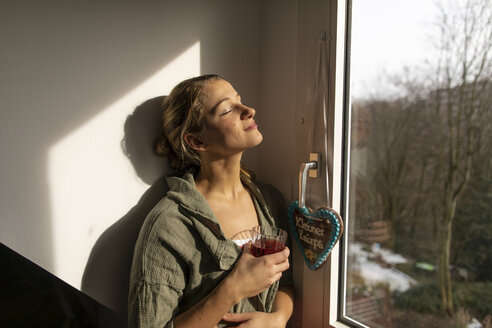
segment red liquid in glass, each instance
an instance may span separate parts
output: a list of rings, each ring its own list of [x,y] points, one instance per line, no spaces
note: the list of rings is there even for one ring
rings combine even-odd
[[[275,253],[280,251],[284,249],[285,247],[281,242],[275,239],[268,239],[260,241],[256,241],[256,243],[251,246],[251,253],[256,257]]]

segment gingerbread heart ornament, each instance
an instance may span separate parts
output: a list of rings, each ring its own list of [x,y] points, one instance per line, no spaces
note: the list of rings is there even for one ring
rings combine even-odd
[[[288,217],[292,232],[299,247],[303,255],[307,265],[311,270],[315,270],[321,266],[328,256],[339,239],[343,231],[343,222],[339,214],[332,209],[325,207],[320,208],[312,212],[308,208],[299,206],[299,202],[296,200],[289,205],[288,212]]]
[[[299,175],[299,200],[295,200],[289,205],[288,212],[288,217],[292,232],[310,270],[315,270],[321,266],[328,256],[339,239],[343,231],[343,222],[339,214],[334,210],[328,207],[321,207],[314,211],[310,210],[305,204],[306,186],[308,171],[312,169],[317,169],[319,165],[319,161],[313,161],[301,164]]]

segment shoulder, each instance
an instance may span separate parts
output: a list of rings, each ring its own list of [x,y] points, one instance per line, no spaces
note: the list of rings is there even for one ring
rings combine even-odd
[[[143,239],[149,243],[158,243],[173,248],[179,248],[183,242],[194,237],[191,233],[193,224],[191,220],[180,208],[180,204],[170,197],[166,196],[154,207],[145,220],[144,224],[140,233],[139,239]]]
[[[175,201],[166,196],[153,208],[146,218],[139,234],[135,247],[135,257],[139,257],[143,261],[150,259],[166,261],[170,259],[184,258],[189,248],[185,246],[193,239],[192,230],[193,224],[189,218],[180,211],[179,204]]]

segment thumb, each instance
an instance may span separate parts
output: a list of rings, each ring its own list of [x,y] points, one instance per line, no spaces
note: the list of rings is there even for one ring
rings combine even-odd
[[[249,242],[243,245],[243,253],[251,254],[251,244],[252,246],[251,242]]]
[[[250,313],[227,313],[222,317],[222,321],[223,320],[231,322],[243,322],[249,320],[251,316]]]

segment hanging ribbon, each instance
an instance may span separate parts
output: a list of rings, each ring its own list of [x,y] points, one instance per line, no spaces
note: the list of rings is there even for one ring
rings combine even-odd
[[[332,155],[328,137],[333,128],[329,113],[328,102],[328,73],[327,69],[326,38],[326,33],[321,31],[319,43],[319,51],[318,58],[312,103],[312,111],[313,115],[311,123],[311,127],[308,136],[308,140],[307,149],[310,154],[320,154],[318,170],[319,176],[313,179],[309,179],[306,191],[306,202],[313,207],[329,206],[331,203],[329,191],[330,189],[330,182],[329,178],[332,170]]]

